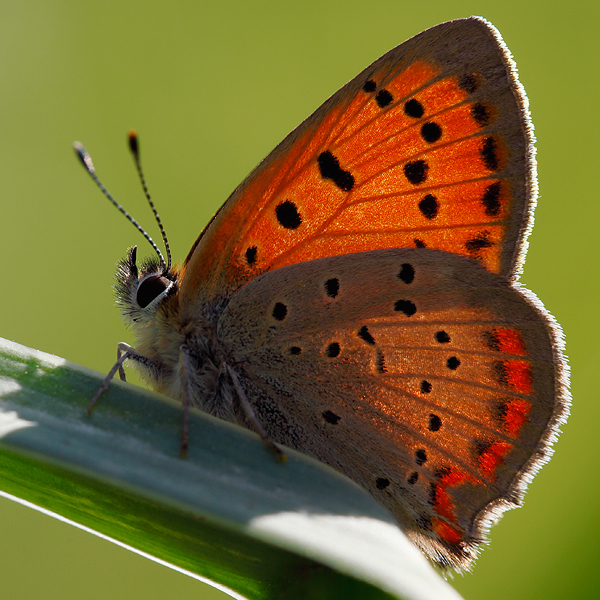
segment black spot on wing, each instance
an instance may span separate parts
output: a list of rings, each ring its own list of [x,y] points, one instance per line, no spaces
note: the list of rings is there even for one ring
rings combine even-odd
[[[302,223],[302,219],[294,202],[287,200],[278,205],[275,210],[276,217],[281,226],[287,229],[297,229]]]
[[[369,331],[368,330],[367,326],[363,326],[359,329],[358,333],[358,337],[359,337],[366,342],[371,345],[375,345],[375,341],[373,337]]]
[[[407,163],[406,163],[403,170],[406,177],[409,182],[414,185],[418,185],[422,183],[427,179],[427,175],[429,167],[425,160],[419,160]]]
[[[337,297],[339,290],[339,279],[335,278],[329,278],[325,283],[325,290],[328,297],[333,298]]]
[[[386,478],[380,478],[382,477],[378,478],[377,477],[376,484],[377,489],[382,490],[386,488],[390,485],[390,481]]]
[[[337,425],[341,419],[341,418],[330,410],[327,410],[322,413],[322,415],[326,422],[333,425]]]
[[[429,122],[424,124],[421,128],[421,135],[424,140],[428,143],[433,143],[437,141],[441,138],[442,134],[442,129],[437,123],[433,122]]]
[[[434,336],[437,342],[440,343],[449,343],[450,341],[450,337],[446,331],[441,330],[437,332],[436,332]]]
[[[489,238],[490,234],[489,231],[483,231],[476,236],[470,239],[465,243],[465,247],[468,253],[474,257],[480,254],[482,250],[492,247],[495,244]]]
[[[376,82],[373,80],[367,80],[363,86],[363,91],[367,93],[371,93],[375,91],[376,87]]]
[[[487,216],[494,217],[499,215],[501,206],[500,198],[501,196],[501,182],[495,182],[487,187],[482,197],[481,201],[485,209],[485,213]]]
[[[434,414],[430,414],[429,417],[429,421],[428,428],[429,430],[434,432],[438,431],[441,427],[442,423],[440,417]]]
[[[273,310],[272,314],[275,319],[279,321],[281,321],[286,317],[287,313],[287,306],[281,302],[277,302],[274,307]]]
[[[332,358],[338,357],[341,351],[340,344],[336,342],[334,342],[329,344],[326,350],[326,356]]]
[[[488,106],[482,103],[478,102],[471,106],[471,116],[477,123],[480,127],[484,127],[490,123],[492,119],[492,109]]]
[[[377,94],[375,97],[375,100],[380,108],[384,108],[393,102],[393,96],[388,90],[382,89]]]
[[[404,106],[404,111],[406,115],[415,118],[420,118],[424,115],[424,110],[423,106],[419,101],[415,99],[411,99],[406,102]]]
[[[479,79],[477,75],[473,73],[465,73],[460,77],[459,82],[459,86],[469,94],[473,94],[477,90],[479,86]]]
[[[415,273],[414,267],[410,263],[405,263],[401,265],[401,269],[397,277],[405,283],[408,284],[412,283],[414,279]]]
[[[455,370],[459,367],[461,363],[459,359],[457,357],[453,356],[449,358],[448,358],[446,362],[446,364],[447,368],[451,370]]]
[[[340,190],[348,192],[354,187],[355,179],[351,173],[341,168],[339,161],[330,151],[325,151],[320,154],[317,160],[321,175],[325,179],[331,180]]]
[[[498,171],[500,168],[500,161],[499,146],[497,140],[492,136],[485,138],[479,152],[483,162],[487,169],[491,171]]]
[[[415,304],[411,301],[407,300],[397,300],[394,305],[394,310],[397,312],[401,312],[407,316],[411,316],[415,314],[417,309]]]
[[[501,384],[506,385],[508,384],[508,370],[504,362],[505,361],[495,361],[492,365],[492,369],[497,379]]]
[[[431,220],[437,216],[439,207],[438,201],[436,197],[432,194],[428,194],[420,200],[418,206],[419,210],[426,219]]]
[[[483,334],[483,340],[486,346],[492,350],[499,351],[499,340],[496,333],[493,329],[492,331],[485,331]]]
[[[245,253],[248,266],[249,265],[253,265],[256,261],[257,253],[257,249],[256,245],[251,247],[247,248],[246,253]]]

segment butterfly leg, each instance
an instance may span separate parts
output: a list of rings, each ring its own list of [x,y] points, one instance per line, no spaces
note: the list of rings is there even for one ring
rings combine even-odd
[[[126,375],[123,366],[125,358],[120,363],[118,371],[120,380],[126,382]],[[117,353],[117,363],[120,361],[121,357],[121,350],[120,346],[121,344],[122,343],[118,344]]]
[[[101,386],[88,405],[88,416],[91,416],[94,407],[102,394],[107,390],[112,379],[118,370],[121,381],[126,381],[125,373],[123,367],[124,362],[129,359],[135,360],[150,369],[155,370],[154,365],[150,359],[137,353],[136,349],[121,341],[118,345],[117,354],[117,360],[103,381]]]
[[[230,376],[237,394],[240,400],[241,405],[246,415],[253,425],[256,431],[268,448],[272,450],[279,462],[285,462],[288,458],[283,452],[273,441],[263,427],[257,417],[239,382],[237,375],[233,369],[228,364],[224,364]]]
[[[180,450],[179,454],[181,458],[186,458],[189,446],[189,434],[190,408],[192,393],[191,384],[189,375],[192,368],[189,355],[189,347],[185,344],[180,345],[180,356],[183,387],[183,415],[182,432]]]

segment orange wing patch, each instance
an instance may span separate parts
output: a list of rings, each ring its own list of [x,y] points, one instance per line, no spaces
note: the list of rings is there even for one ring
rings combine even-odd
[[[324,256],[392,247],[425,246],[445,250],[480,260],[491,271],[499,271],[499,258],[505,225],[501,220],[506,211],[488,210],[485,202],[495,190],[485,193],[494,182],[488,179],[506,165],[506,156],[501,139],[481,133],[483,119],[490,120],[491,111],[476,110],[475,104],[462,105],[468,97],[455,77],[425,86],[420,92],[395,100],[389,89],[358,93],[357,98],[369,94],[370,100],[358,107],[358,114],[348,110],[334,128],[340,130],[339,139],[331,139],[327,146],[316,147],[314,137],[307,148],[311,160],[300,171],[291,166],[289,173],[296,172],[288,184],[281,185],[241,241],[240,253],[269,239],[269,249],[255,267],[262,271]],[[345,223],[347,214],[360,226],[349,229]],[[419,72],[429,75],[436,71],[420,66]],[[442,101],[457,104],[442,106]],[[368,235],[374,228],[377,235]],[[498,192],[494,201],[500,202]]]

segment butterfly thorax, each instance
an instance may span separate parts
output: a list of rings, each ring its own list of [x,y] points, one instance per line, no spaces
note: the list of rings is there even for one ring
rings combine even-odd
[[[214,329],[207,317],[196,311],[184,310],[180,302],[179,292],[180,270],[175,266],[164,274],[158,261],[154,259],[146,259],[138,269],[136,262],[136,248],[132,247],[117,267],[115,290],[123,318],[136,336],[136,353],[144,359],[134,361],[144,379],[157,391],[173,398],[183,400],[185,388],[187,384],[191,403],[206,412],[227,420],[236,422],[230,388],[225,372],[224,359],[215,338]]]

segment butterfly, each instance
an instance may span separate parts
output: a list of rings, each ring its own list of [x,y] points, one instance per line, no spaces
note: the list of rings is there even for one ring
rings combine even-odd
[[[533,138],[527,100],[510,54],[496,29],[483,19],[474,17],[440,24],[392,49],[344,86],[277,146],[232,194],[197,239],[182,265],[173,267],[163,226],[168,263],[152,240],[157,256],[137,265],[135,246],[118,265],[116,289],[123,316],[137,336],[137,347],[119,344],[120,357],[102,389],[126,360],[132,361],[155,389],[216,416],[259,432],[270,447],[288,446],[319,459],[357,482],[394,515],[402,529],[434,562],[460,570],[470,566],[494,521],[507,509],[520,505],[527,483],[550,455],[552,443],[568,413],[568,376],[560,327],[539,300],[518,284],[537,194]],[[81,145],[76,151],[94,178],[93,164]],[[129,138],[142,180],[136,136]]]

